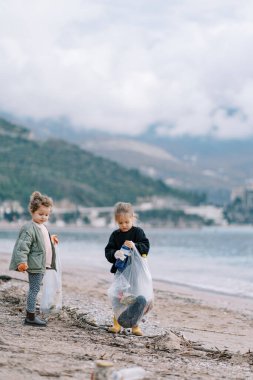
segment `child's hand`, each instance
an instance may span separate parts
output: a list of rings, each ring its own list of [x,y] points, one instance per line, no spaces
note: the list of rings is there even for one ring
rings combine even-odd
[[[56,246],[59,242],[59,240],[57,236],[57,235],[51,235],[51,240],[54,245],[56,244]]]
[[[124,243],[124,245],[125,245],[131,249],[134,249],[135,246],[133,242],[131,241],[126,240]]]
[[[25,263],[20,263],[17,268],[19,272],[24,272],[28,269],[28,265]]]
[[[125,256],[123,252],[121,250],[117,250],[114,255],[115,258],[118,259],[122,260],[123,262],[125,260]]]

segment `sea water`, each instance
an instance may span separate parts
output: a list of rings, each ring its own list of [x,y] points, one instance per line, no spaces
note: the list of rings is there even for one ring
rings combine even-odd
[[[216,227],[209,227],[201,229],[145,229],[146,234],[150,241],[151,247],[148,259],[151,272],[153,278],[210,291],[253,298],[253,227],[230,227],[226,228]],[[74,262],[80,267],[94,266],[106,271],[110,270],[111,265],[105,258],[104,249],[112,229],[67,229],[55,231],[53,224],[49,231],[58,234],[60,242],[59,247],[61,255],[63,269]],[[0,231],[0,252],[11,252],[13,248],[18,231]]]

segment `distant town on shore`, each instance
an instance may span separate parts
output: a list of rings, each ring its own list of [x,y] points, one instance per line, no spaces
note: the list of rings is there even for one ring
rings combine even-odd
[[[253,223],[253,187],[235,189],[231,195],[231,202],[227,205],[223,207],[207,204],[193,205],[181,202],[175,199],[154,197],[141,202],[135,205],[135,209],[137,214],[137,221],[144,225],[152,227],[176,227],[180,228],[187,227],[216,226],[223,226],[237,224],[245,225]],[[92,227],[103,227],[114,226],[113,213],[113,206],[101,207],[94,206],[86,207],[74,204],[67,200],[63,200],[59,202],[55,202],[53,212],[50,218],[50,223],[60,227],[71,225],[81,227],[87,226]],[[0,202],[0,225],[14,224],[20,224],[30,219],[29,212],[17,201],[6,201]]]

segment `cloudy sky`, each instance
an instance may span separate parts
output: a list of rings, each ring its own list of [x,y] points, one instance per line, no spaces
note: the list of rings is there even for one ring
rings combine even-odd
[[[67,117],[77,128],[95,128],[107,131],[135,134],[142,132],[149,125],[155,123],[160,125],[159,132],[165,134],[191,134],[198,135],[210,133],[221,138],[232,137],[245,137],[253,134],[253,1],[245,0],[126,0],[0,0],[0,111],[11,113],[18,117],[30,116],[36,119]]]

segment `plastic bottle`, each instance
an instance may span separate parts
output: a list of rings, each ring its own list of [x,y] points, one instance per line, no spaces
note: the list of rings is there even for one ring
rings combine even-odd
[[[144,369],[141,367],[135,366],[137,367],[124,368],[119,370],[115,372],[113,372],[112,379],[115,380],[140,380],[144,378],[146,373]]]
[[[120,250],[124,253],[125,257],[125,259],[123,260],[117,259],[115,265],[116,268],[121,272],[125,269],[127,262],[129,254],[130,248],[128,246],[124,245],[123,245]]]
[[[109,361],[101,360],[97,360],[95,363],[94,369],[92,372],[91,376],[91,380],[108,380],[112,379],[113,365],[113,363]]]

